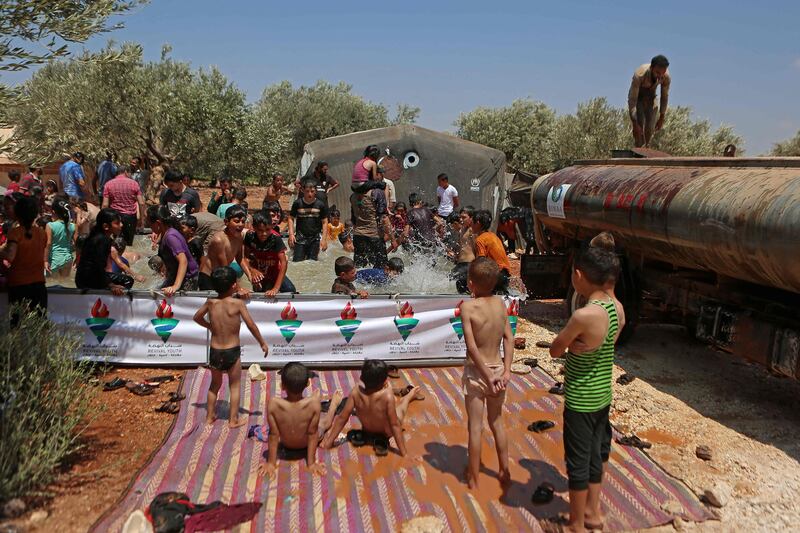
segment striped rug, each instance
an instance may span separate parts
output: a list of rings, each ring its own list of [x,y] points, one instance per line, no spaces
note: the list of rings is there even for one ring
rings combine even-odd
[[[278,476],[271,480],[257,475],[259,463],[264,460],[267,444],[246,437],[247,427],[231,431],[227,426],[227,402],[218,408],[219,420],[211,426],[204,424],[206,395],[211,373],[202,369],[187,372],[183,388],[187,396],[165,443],[133,481],[126,495],[94,525],[93,532],[119,531],[128,515],[136,509],[144,509],[158,492],[183,491],[198,503],[220,500],[226,503],[263,502],[261,513],[251,522],[233,529],[240,532],[285,531],[398,531],[404,522],[418,516],[433,515],[443,520],[451,531],[541,531],[538,521],[568,510],[561,430],[562,398],[546,393],[554,379],[539,369],[528,375],[512,377],[506,402],[505,425],[508,435],[513,485],[503,494],[496,479],[497,461],[491,432],[484,430],[480,488],[470,492],[460,479],[466,465],[466,419],[460,387],[461,368],[402,369],[402,380],[425,387],[426,400],[412,402],[405,426],[410,458],[402,458],[394,453],[378,459],[368,447],[357,449],[345,443],[332,451],[318,450],[318,461],[326,465],[328,474],[320,477],[308,473],[304,461],[279,460]],[[614,445],[604,481],[602,504],[607,517],[605,531],[620,531],[658,526],[674,518],[661,509],[664,504],[683,509],[682,519],[699,522],[712,516],[685,485],[670,477],[639,450]],[[270,371],[268,381],[250,383],[243,374],[242,408],[250,413],[249,424],[265,423],[265,396],[279,390],[279,376]],[[337,389],[347,394],[357,379],[358,371],[322,371],[311,387],[328,394]],[[540,507],[529,502],[533,490],[544,480],[556,486],[557,495],[551,503]],[[556,428],[544,434],[529,433],[525,426],[537,419],[555,420]],[[219,398],[226,401],[228,393],[225,381]]]

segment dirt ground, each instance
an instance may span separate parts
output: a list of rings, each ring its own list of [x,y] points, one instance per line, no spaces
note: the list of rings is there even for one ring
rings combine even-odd
[[[671,474],[685,482],[698,495],[711,488],[727,500],[724,507],[715,510],[720,519],[697,524],[683,522],[650,530],[658,533],[677,530],[697,532],[760,531],[791,531],[800,523],[800,443],[796,437],[800,422],[800,383],[774,376],[763,370],[694,341],[680,327],[641,325],[633,339],[618,351],[615,378],[626,372],[637,378],[626,386],[616,384],[612,420],[622,432],[633,432],[654,445],[647,453]],[[178,387],[176,382],[165,384],[153,396],[137,397],[123,389],[99,393],[98,401],[104,405],[104,411],[90,426],[84,437],[85,448],[65,466],[54,485],[46,489],[53,497],[32,501],[27,515],[5,524],[21,525],[26,531],[83,532],[120,497],[133,477],[159,445],[170,427],[173,416],[154,412],[161,400]],[[563,301],[537,301],[522,305],[518,334],[527,340],[526,356],[538,358],[540,365],[557,378],[561,365],[551,360],[545,349],[535,347],[536,341],[550,341],[563,324]],[[136,380],[163,374],[183,375],[179,370],[120,368],[100,378],[104,382],[116,376]],[[708,463],[694,456],[697,445],[709,445],[713,458]],[[33,511],[46,510],[48,517],[34,525],[29,522]]]
[[[800,522],[800,442],[796,439],[800,424],[800,383],[770,374],[765,370],[695,341],[682,328],[659,325],[640,326],[628,344],[618,348],[614,379],[627,372],[637,378],[626,386],[615,384],[611,420],[621,432],[633,433],[653,444],[648,454],[669,473],[682,480],[699,496],[709,489],[718,493],[731,492],[725,507],[715,510],[720,519],[699,524],[681,523],[651,530],[660,532],[669,531],[726,532],[733,531],[796,531]],[[563,324],[563,301],[527,302],[520,313],[530,320],[521,321],[517,334],[526,337],[527,349],[551,375],[558,376],[562,365],[551,359],[546,349],[534,347],[537,341],[550,341]],[[711,447],[712,459],[707,462],[695,457],[698,444]]]

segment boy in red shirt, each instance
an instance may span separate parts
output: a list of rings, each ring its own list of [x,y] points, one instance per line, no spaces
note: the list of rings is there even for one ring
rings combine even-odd
[[[297,292],[295,287],[286,275],[288,263],[285,251],[286,247],[279,233],[275,231],[274,226],[280,222],[280,213],[268,208],[256,214],[253,218],[253,230],[245,234],[242,267],[252,284],[254,291],[260,292],[264,291],[266,297],[273,297],[278,293],[293,293]]]

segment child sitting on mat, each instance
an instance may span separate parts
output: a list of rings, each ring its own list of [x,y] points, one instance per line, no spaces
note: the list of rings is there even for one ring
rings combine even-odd
[[[243,425],[247,422],[246,418],[239,419],[241,364],[240,358],[241,352],[239,332],[241,323],[244,322],[253,336],[259,344],[266,358],[268,351],[268,347],[247,309],[244,301],[232,297],[239,289],[235,272],[230,266],[223,266],[214,269],[211,276],[211,282],[219,298],[208,298],[194,316],[195,322],[211,331],[209,366],[212,373],[212,378],[207,397],[207,423],[212,424],[216,419],[216,408],[217,394],[221,386],[223,373],[228,375],[230,394],[229,428],[235,428]]]
[[[487,413],[488,423],[494,438],[499,464],[498,478],[504,487],[511,482],[510,476],[507,437],[502,418],[503,405],[513,357],[514,341],[503,299],[493,295],[501,270],[493,260],[479,256],[469,265],[467,285],[474,298],[463,302],[460,308],[466,349],[466,359],[462,381],[468,420],[468,463],[466,481],[470,489],[477,489],[480,466],[484,408]],[[503,357],[501,360],[499,348],[502,339],[503,345]]]
[[[360,430],[353,430],[348,433],[348,440],[355,446],[361,446],[369,442],[373,444],[376,455],[383,456],[388,454],[389,438],[394,437],[400,456],[406,456],[407,452],[402,426],[410,403],[416,399],[422,400],[419,387],[414,387],[397,403],[394,391],[388,382],[389,367],[384,361],[367,359],[363,363],[359,385],[352,390],[341,412],[336,415],[333,424],[320,445],[324,448],[331,448],[335,440],[355,409],[362,426]]]
[[[316,452],[320,441],[325,433],[331,426],[335,412],[342,398],[341,392],[337,391],[332,396],[326,413],[322,413],[322,404],[319,390],[314,391],[310,396],[304,398],[303,393],[314,374],[303,364],[296,362],[290,362],[279,372],[281,379],[281,388],[286,394],[286,398],[279,397],[268,399],[269,450],[267,463],[260,465],[259,473],[273,478],[276,471],[278,452],[281,448],[286,456],[306,457],[308,470],[315,474],[325,475],[325,465],[316,462]]]
[[[576,532],[603,528],[603,518],[600,508],[603,468],[610,446],[611,430],[609,420],[609,410],[612,397],[612,374],[615,342],[625,323],[624,310],[611,289],[621,268],[614,250],[614,238],[606,234],[601,238],[595,238],[590,246],[578,253],[573,266],[572,283],[577,293],[586,298],[588,304],[574,312],[567,324],[550,345],[551,357],[566,357],[565,398],[563,437],[567,468],[570,511],[569,522],[565,529]]]

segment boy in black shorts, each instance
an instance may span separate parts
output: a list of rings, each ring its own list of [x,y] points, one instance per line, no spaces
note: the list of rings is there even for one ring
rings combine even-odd
[[[296,288],[286,275],[288,263],[285,252],[286,248],[280,235],[274,228],[274,221],[279,222],[280,214],[270,209],[265,209],[253,216],[253,229],[245,235],[242,268],[252,283],[254,291],[259,292],[264,291],[266,297],[273,297],[278,293],[296,293]]]
[[[587,304],[574,312],[568,323],[553,341],[550,350],[551,357],[566,357],[565,398],[563,435],[568,477],[570,516],[565,531],[582,532],[588,529],[603,529],[603,517],[600,507],[603,467],[610,449],[611,431],[609,421],[609,410],[612,397],[612,374],[615,342],[625,323],[624,310],[612,291],[620,268],[619,261],[614,251],[614,239],[609,235],[577,254],[573,268],[572,283],[577,293],[586,298]]]
[[[212,424],[216,419],[216,407],[217,395],[221,385],[223,373],[228,374],[230,393],[230,406],[229,427],[235,428],[246,424],[247,418],[239,418],[241,365],[240,357],[241,351],[239,333],[241,322],[245,323],[251,333],[260,345],[266,358],[268,351],[268,347],[247,309],[244,301],[232,297],[239,289],[235,272],[229,265],[213,269],[211,277],[212,284],[219,297],[215,299],[208,298],[194,316],[195,322],[211,331],[209,367],[212,373],[212,378],[207,397],[207,423]]]
[[[328,222],[328,208],[316,196],[316,184],[315,180],[307,178],[302,181],[303,195],[293,202],[288,220],[289,246],[293,248],[293,263],[308,259],[317,261],[319,252],[327,250],[327,232],[322,232]]]

